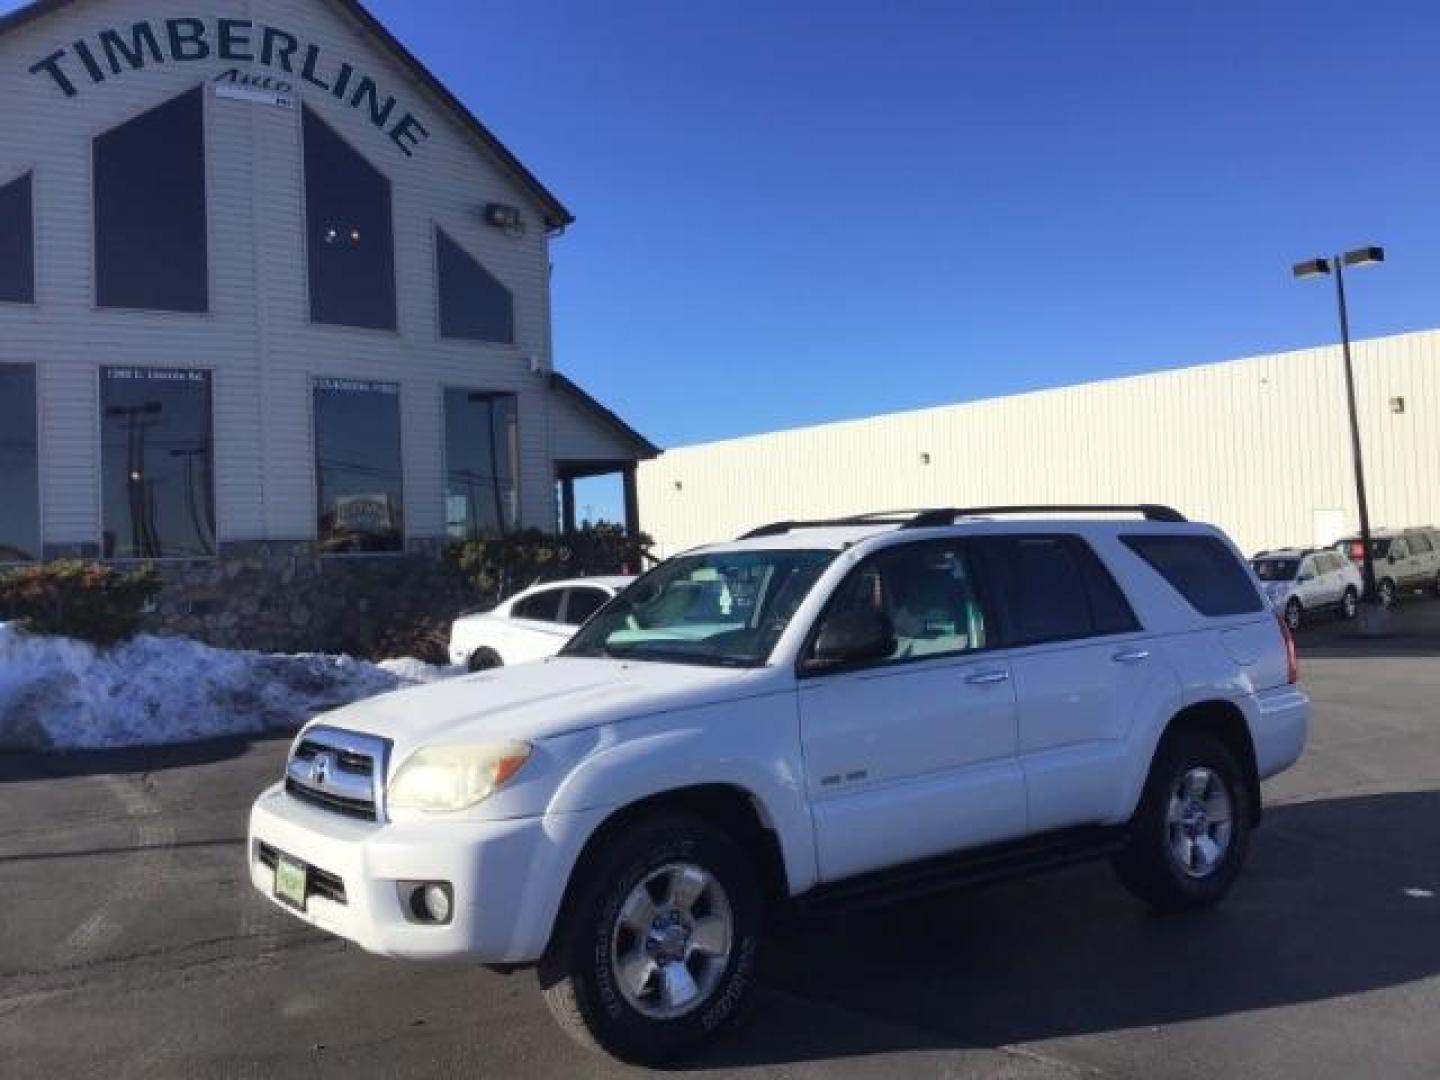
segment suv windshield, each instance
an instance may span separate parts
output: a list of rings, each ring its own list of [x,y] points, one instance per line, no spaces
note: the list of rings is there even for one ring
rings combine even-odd
[[[1252,565],[1258,578],[1263,581],[1289,581],[1294,579],[1298,572],[1300,560],[1296,558],[1260,558],[1252,561]]]
[[[806,594],[839,552],[823,550],[766,550],[682,555],[660,565],[613,600],[573,638],[560,654],[577,657],[610,657],[715,666],[763,666]]]

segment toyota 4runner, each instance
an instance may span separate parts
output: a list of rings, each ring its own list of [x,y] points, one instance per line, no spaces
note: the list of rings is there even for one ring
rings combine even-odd
[[[506,970],[533,965],[553,1014],[577,1039],[632,1061],[658,1062],[710,1037],[734,1016],[754,979],[764,920],[779,909],[821,911],[1108,857],[1124,885],[1153,907],[1170,912],[1217,903],[1236,880],[1261,811],[1260,781],[1296,762],[1305,742],[1310,705],[1296,683],[1294,645],[1225,535],[1162,506],[940,510],[766,526],[737,541],[695,549],[663,563],[602,608],[555,658],[374,698],[316,718],[295,739],[282,780],[258,796],[250,819],[249,868],[255,888],[300,918],[382,955],[408,959],[471,958]]]

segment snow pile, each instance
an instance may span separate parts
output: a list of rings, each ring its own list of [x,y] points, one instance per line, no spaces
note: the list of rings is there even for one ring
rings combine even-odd
[[[438,668],[410,658],[370,664],[347,656],[266,654],[215,649],[187,639],[143,636],[104,652],[72,639],[30,636],[0,622],[0,749],[70,750],[170,744],[219,736],[293,730],[315,713],[373,695],[460,674],[459,669]]]

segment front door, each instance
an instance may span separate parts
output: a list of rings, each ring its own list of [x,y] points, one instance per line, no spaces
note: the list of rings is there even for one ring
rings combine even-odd
[[[867,606],[885,613],[895,630],[894,650],[886,658],[831,671],[802,662],[799,706],[807,792],[812,805],[821,881],[829,881],[954,850],[1020,836],[1026,829],[1025,793],[1016,755],[1015,699],[1008,657],[995,649],[994,629],[976,591],[965,541],[922,541],[886,549],[859,564],[839,588],[819,621]]]

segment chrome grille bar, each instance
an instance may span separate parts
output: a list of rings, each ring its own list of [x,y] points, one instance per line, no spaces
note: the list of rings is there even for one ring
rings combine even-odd
[[[384,821],[384,790],[391,744],[387,739],[320,725],[308,729],[294,747],[285,769],[286,791],[294,797],[328,810],[367,820]]]

